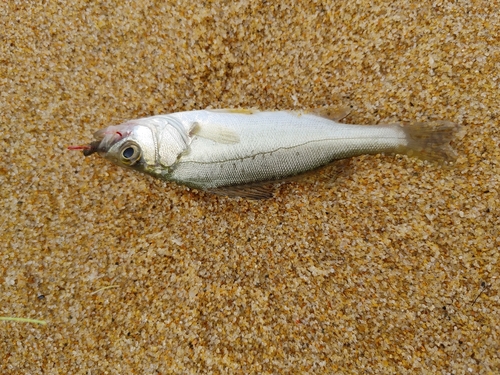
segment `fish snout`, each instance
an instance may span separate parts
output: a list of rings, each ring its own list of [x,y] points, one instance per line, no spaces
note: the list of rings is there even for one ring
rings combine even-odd
[[[97,140],[92,142],[91,142],[86,149],[83,150],[83,155],[86,156],[92,155],[94,153],[101,151],[99,148],[100,144],[102,143],[101,140]]]

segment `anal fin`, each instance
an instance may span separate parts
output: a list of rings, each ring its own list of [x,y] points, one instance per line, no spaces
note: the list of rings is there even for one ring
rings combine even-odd
[[[209,189],[208,191],[215,194],[220,195],[231,197],[239,197],[258,200],[259,199],[268,199],[273,197],[273,193],[275,188],[276,182],[258,182],[256,183],[252,183],[241,185],[237,185],[220,187],[213,189]]]

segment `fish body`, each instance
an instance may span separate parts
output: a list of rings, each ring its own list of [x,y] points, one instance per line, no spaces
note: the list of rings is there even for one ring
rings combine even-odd
[[[433,159],[446,160],[453,158],[453,152],[448,143],[458,127],[453,123],[442,121],[433,124],[419,123],[404,127],[399,124],[385,125],[347,125],[333,120],[331,115],[326,117],[319,112],[265,111],[243,110],[198,110],[156,116],[129,121],[121,125],[108,127],[95,133],[95,139],[84,152],[87,156],[95,152],[121,166],[132,168],[164,180],[186,185],[194,188],[233,195],[242,195],[257,198],[269,195],[268,192],[255,187],[261,183],[285,179],[325,165],[335,160],[366,154],[389,153],[401,153],[414,154]]]

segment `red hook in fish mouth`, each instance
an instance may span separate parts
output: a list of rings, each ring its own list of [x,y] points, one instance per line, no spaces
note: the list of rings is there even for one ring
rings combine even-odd
[[[75,146],[69,146],[68,149],[71,150],[82,150],[84,155],[84,156],[88,156],[100,151],[104,151],[107,143],[102,144],[105,137],[108,132],[112,134],[117,132],[109,132],[107,127],[107,129],[100,130],[94,133],[95,140],[91,142],[87,145]],[[123,136],[119,133],[120,138]]]
[[[98,151],[98,148],[101,142],[102,141],[94,141],[89,144],[91,145],[72,146],[68,146],[67,149],[70,150],[83,150],[83,152],[84,156],[88,156]]]
[[[83,145],[79,146],[68,146],[67,149],[70,150],[86,150],[90,149],[90,146],[88,145]]]
[[[97,152],[102,153],[106,153],[111,146],[116,142],[123,138],[124,136],[128,136],[131,132],[130,127],[133,125],[130,125],[123,129],[124,125],[114,126],[110,126],[106,128],[96,131],[93,136],[95,140],[86,145],[68,146],[68,150],[82,150],[85,157],[93,154]]]

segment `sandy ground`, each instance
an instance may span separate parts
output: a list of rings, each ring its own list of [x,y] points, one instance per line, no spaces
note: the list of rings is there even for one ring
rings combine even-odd
[[[0,2],[0,205],[0,316],[44,320],[46,324],[0,320],[0,374],[253,374],[500,374],[499,219],[500,142],[499,129],[500,15],[497,1],[346,1],[161,1],[100,2],[12,1]],[[407,120],[448,119],[462,124],[468,133],[454,144],[460,156],[450,169],[402,156],[360,156],[301,181],[278,187],[274,199],[258,201],[224,198],[169,184],[113,166],[105,160],[65,150],[67,145],[87,143],[95,130],[133,118],[199,108],[257,107],[264,109],[293,109],[352,105],[347,122],[369,124]]]

